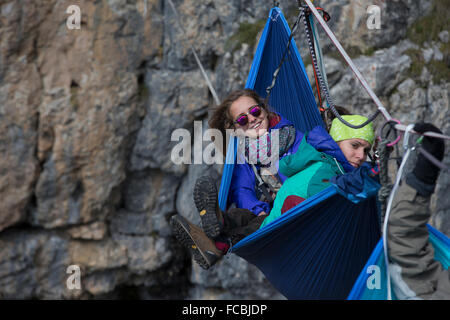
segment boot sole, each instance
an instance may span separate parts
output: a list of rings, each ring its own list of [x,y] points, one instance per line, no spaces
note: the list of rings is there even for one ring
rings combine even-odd
[[[195,261],[204,269],[209,269],[210,265],[207,260],[199,249],[197,244],[192,238],[189,233],[190,228],[189,227],[182,217],[173,216],[170,221],[171,226],[175,236],[180,243],[185,247],[189,249]]]
[[[200,215],[201,220],[202,228],[208,237],[212,238],[216,238],[220,234],[221,230],[221,226],[218,220],[217,214],[216,210],[218,209],[217,198],[217,189],[215,183],[208,177],[202,177],[197,180],[195,185],[194,192],[194,201]]]

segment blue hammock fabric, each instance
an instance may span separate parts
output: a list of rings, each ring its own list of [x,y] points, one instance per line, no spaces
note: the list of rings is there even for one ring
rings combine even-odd
[[[377,209],[374,198],[357,204],[347,200],[337,193],[333,187],[329,187],[284,214],[278,219],[237,243],[232,249],[233,252],[258,267],[277,290],[289,299],[345,299],[348,295],[380,236]]]
[[[386,268],[383,250],[383,241],[380,239],[375,249],[362,270],[349,295],[346,299],[351,300],[387,300],[387,277]],[[448,269],[450,265],[450,239],[432,226],[427,225],[429,232],[430,241],[435,251],[435,259],[441,262],[443,268]],[[394,301],[396,298],[395,294],[391,286],[391,296]]]
[[[310,84],[301,58],[294,40],[292,39],[289,45],[289,49],[278,75],[277,81],[270,94],[269,105],[278,112],[293,123],[297,129],[303,132],[309,131],[314,127],[318,125],[324,125],[316,104],[314,95]],[[255,90],[261,97],[266,97],[266,89],[272,82],[273,74],[282,59],[291,32],[287,23],[280,9],[278,8],[273,8],[270,13],[258,46],[247,81],[246,87]]]

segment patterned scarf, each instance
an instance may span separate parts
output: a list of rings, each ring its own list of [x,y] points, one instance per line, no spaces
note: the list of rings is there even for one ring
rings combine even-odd
[[[280,157],[291,147],[295,140],[295,136],[296,132],[294,126],[285,126],[279,129],[274,129],[257,138],[246,137],[239,139],[239,150],[245,150],[245,158],[248,163],[251,163],[261,167],[268,167],[272,164],[270,162],[271,156],[272,142],[275,130],[278,130],[278,142],[279,148],[278,153]],[[276,141],[274,141],[276,148]]]
[[[245,151],[245,159],[249,164],[253,164],[260,167],[260,175],[263,181],[269,184],[276,193],[281,186],[281,183],[278,174],[272,172],[267,168],[271,167],[272,143],[276,149],[276,134],[273,130],[277,130],[278,134],[278,147],[279,145],[277,161],[282,157],[295,141],[296,132],[294,126],[285,126],[279,129],[274,129],[259,137],[255,138],[246,137],[239,140],[239,150]]]

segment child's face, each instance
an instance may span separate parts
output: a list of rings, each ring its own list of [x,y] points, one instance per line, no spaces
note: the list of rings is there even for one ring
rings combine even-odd
[[[362,139],[354,138],[355,139],[350,139],[337,142],[347,160],[353,167],[357,168],[362,165],[365,161],[369,152],[371,148],[370,143]]]
[[[259,136],[267,132],[269,125],[268,114],[264,109],[260,108],[260,114],[255,116],[251,113],[252,107],[258,106],[257,102],[252,98],[246,96],[242,96],[232,103],[229,110],[230,115],[234,122],[235,129],[240,129],[244,131],[246,135],[254,137]],[[247,117],[245,125],[239,125],[236,121],[241,117]]]

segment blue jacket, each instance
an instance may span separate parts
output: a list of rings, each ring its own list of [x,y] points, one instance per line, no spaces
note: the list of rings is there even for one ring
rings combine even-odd
[[[257,198],[255,189],[256,183],[256,178],[251,166],[247,163],[241,164],[237,163],[234,167],[230,188],[230,194],[228,204],[235,203],[238,208],[248,209],[257,215],[262,211],[269,213],[271,209],[268,203],[261,201]],[[343,167],[346,172],[352,172],[354,169],[346,159],[340,148],[323,127],[317,126],[311,130],[307,136],[307,142],[319,151],[323,152],[335,158]],[[297,151],[304,135],[301,131],[296,130],[296,136],[293,145],[279,158],[281,159],[288,155],[293,154]],[[268,130],[279,129],[288,125],[293,125],[290,121],[282,117],[280,122]],[[279,176],[282,183],[288,178],[278,171]]]

